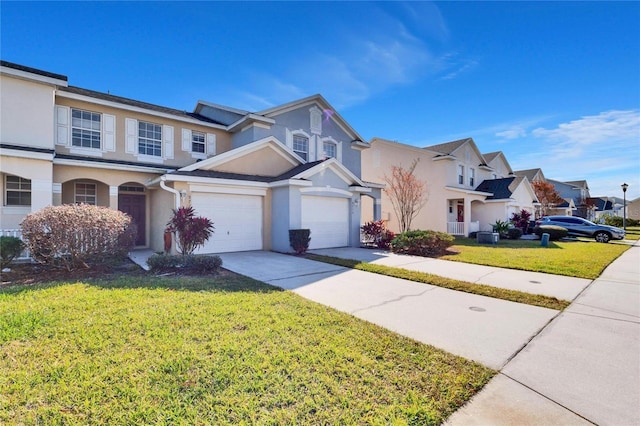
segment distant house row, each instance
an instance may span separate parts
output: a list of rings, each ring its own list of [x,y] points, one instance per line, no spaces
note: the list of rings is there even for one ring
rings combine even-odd
[[[392,229],[398,224],[384,189],[384,176],[394,164],[406,166],[417,160],[416,175],[428,184],[428,200],[412,226],[462,235],[487,228],[498,219],[505,220],[522,209],[535,213],[538,201],[530,182],[544,178],[540,169],[513,172],[503,152],[481,153],[472,138],[421,148],[375,138],[367,143],[320,94],[261,111],[251,112],[199,100],[192,112],[183,111],[69,85],[67,76],[1,61],[0,183],[3,201],[0,210],[0,231],[19,230],[21,220],[28,214],[48,205],[88,203],[120,210],[131,215],[139,228],[137,246],[162,251],[164,228],[174,208],[189,205],[215,223],[215,234],[199,252],[204,253],[253,250],[290,251],[288,230],[308,227],[312,232],[311,248],[359,246],[362,221],[387,219]],[[591,200],[586,182],[553,182],[567,204],[558,207],[564,213],[592,217],[599,212],[620,209],[619,199]]]

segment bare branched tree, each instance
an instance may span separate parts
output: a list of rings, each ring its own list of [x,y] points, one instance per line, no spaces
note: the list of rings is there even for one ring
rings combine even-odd
[[[388,196],[398,219],[400,232],[404,232],[409,231],[413,220],[424,205],[428,198],[427,186],[426,182],[417,178],[414,173],[416,167],[419,159],[417,159],[406,169],[401,166],[391,166],[391,175],[385,175],[384,179],[387,185],[384,191]]]

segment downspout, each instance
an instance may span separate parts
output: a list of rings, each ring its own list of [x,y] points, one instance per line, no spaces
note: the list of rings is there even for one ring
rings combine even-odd
[[[174,194],[175,196],[175,208],[177,211],[180,207],[180,205],[181,195],[179,191],[173,188],[166,186],[165,182],[166,180],[166,175],[165,177],[164,175],[160,177],[160,186],[161,188]]]

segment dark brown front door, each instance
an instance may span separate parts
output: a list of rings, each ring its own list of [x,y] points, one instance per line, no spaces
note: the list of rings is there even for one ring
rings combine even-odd
[[[137,236],[135,244],[137,246],[142,246],[146,244],[146,236],[145,229],[146,225],[145,202],[145,195],[125,194],[119,194],[118,199],[118,209],[123,212],[129,214],[132,218],[137,227]]]
[[[457,218],[458,222],[464,222],[464,206],[459,204],[457,207]]]

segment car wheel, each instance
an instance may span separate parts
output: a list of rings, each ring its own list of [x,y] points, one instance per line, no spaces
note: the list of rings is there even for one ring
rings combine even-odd
[[[604,243],[608,243],[610,239],[610,235],[608,233],[604,232],[597,232],[594,236],[596,241],[599,242]]]

